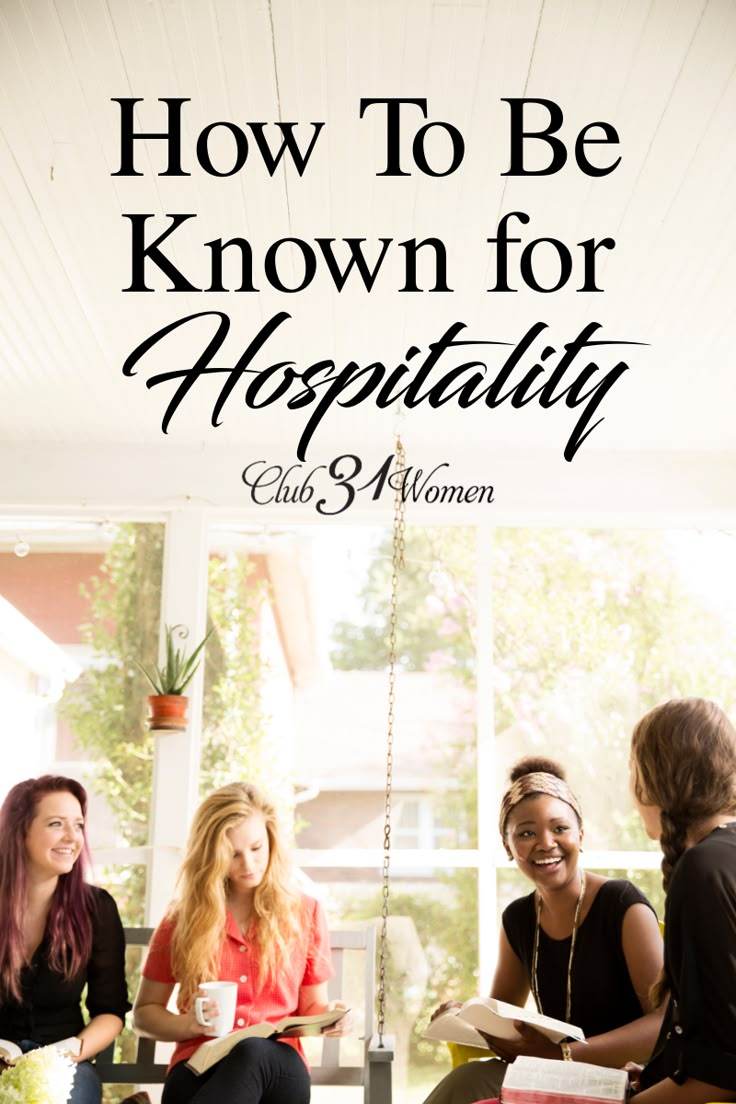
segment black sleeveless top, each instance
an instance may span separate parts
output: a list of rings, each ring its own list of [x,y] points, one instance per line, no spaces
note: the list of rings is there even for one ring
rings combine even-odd
[[[622,926],[625,913],[634,904],[642,903],[652,907],[646,896],[626,879],[609,879],[601,885],[584,920],[579,926],[571,974],[571,1007],[569,1022],[581,1028],[589,1038],[621,1026],[643,1015],[643,1011],[631,981],[622,945]],[[551,939],[542,928],[539,939],[537,971],[538,988],[544,1014],[565,1021],[568,964],[572,936],[559,940]],[[511,903],[504,911],[502,921],[509,943],[531,978],[535,923],[535,897],[533,893]]]

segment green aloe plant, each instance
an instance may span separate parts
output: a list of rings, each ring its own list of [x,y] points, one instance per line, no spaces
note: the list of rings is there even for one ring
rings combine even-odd
[[[161,666],[156,664],[146,668],[136,661],[138,667],[147,679],[156,695],[182,695],[199,667],[202,651],[214,629],[213,625],[191,654],[187,654],[185,648],[175,648],[174,636],[177,632],[182,639],[186,639],[187,631],[183,625],[165,626],[165,663]]]

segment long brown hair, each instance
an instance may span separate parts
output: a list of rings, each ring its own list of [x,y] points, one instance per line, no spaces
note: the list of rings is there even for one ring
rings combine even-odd
[[[653,709],[639,721],[633,732],[631,749],[635,767],[635,793],[640,803],[655,805],[661,809],[661,835],[663,886],[667,892],[674,866],[686,848],[689,829],[706,818],[725,810],[736,810],[736,731],[727,716],[714,702],[698,698],[685,698],[670,701]]]
[[[78,801],[83,818],[87,810],[87,793],[77,780],[62,776],[45,775],[17,783],[8,793],[0,809],[0,1000],[21,998],[20,978],[22,969],[28,962],[24,947],[23,928],[27,887],[25,841],[42,799],[49,793],[69,793]],[[67,980],[80,970],[89,958],[92,947],[92,913],[94,902],[93,892],[86,880],[89,852],[85,833],[79,855],[70,872],[60,875],[50,903],[46,927],[50,944],[49,961],[51,968],[62,973]]]
[[[736,811],[736,731],[725,713],[714,702],[698,698],[684,698],[670,701],[653,709],[640,720],[633,731],[631,749],[634,771],[634,793],[641,804],[658,806],[660,810],[663,886],[667,893],[675,865],[688,846],[688,831],[701,821],[725,811]],[[663,969],[652,989],[651,1000],[657,1008],[668,994],[669,986]]]

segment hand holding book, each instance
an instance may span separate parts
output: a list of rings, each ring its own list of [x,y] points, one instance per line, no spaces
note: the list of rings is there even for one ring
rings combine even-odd
[[[13,1064],[17,1058],[21,1056],[22,1052],[19,1046],[15,1043],[8,1040],[0,1039],[0,1068],[4,1068],[4,1066]]]
[[[558,1060],[562,1057],[559,1042],[554,1041],[547,1035],[532,1025],[519,1020],[514,1020],[513,1025],[521,1038],[517,1039],[501,1038],[487,1032],[481,1032],[486,1039],[489,1046],[499,1058],[510,1063],[522,1055],[553,1060]]]
[[[629,1079],[629,1094],[633,1096],[640,1091],[640,1076],[644,1067],[638,1063],[629,1061],[621,1068],[626,1072]]]
[[[14,1065],[23,1053],[21,1049],[16,1043],[0,1038],[0,1063],[2,1067]],[[73,1058],[79,1056],[81,1051],[81,1040],[76,1036],[63,1039],[50,1044],[63,1054]]]
[[[333,1024],[329,1024],[321,1029],[320,1034],[332,1037],[341,1037],[350,1034],[354,1030],[353,1017],[350,1009],[343,1001],[333,1000],[327,1006],[327,1012],[342,1012],[343,1014]]]
[[[286,1017],[276,1023],[260,1023],[251,1025],[217,1038],[212,1038],[200,1045],[187,1061],[188,1067],[196,1073],[201,1074],[227,1055],[236,1044],[243,1039],[252,1037],[277,1039],[310,1036],[323,1034],[338,1035],[346,1034],[352,1024],[349,1015],[350,1010],[341,1002],[333,1001],[327,1011],[311,1015]]]
[[[490,997],[475,997],[462,1004],[446,1007],[432,1019],[423,1033],[423,1037],[483,1047],[494,1050],[501,1058],[508,1054],[510,1060],[523,1053],[532,1053],[536,1056],[560,1058],[559,1042],[566,1039],[584,1040],[584,1034],[578,1027]]]

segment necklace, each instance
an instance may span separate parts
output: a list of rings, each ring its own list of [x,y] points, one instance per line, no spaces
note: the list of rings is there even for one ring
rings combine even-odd
[[[571,1007],[571,973],[579,923],[580,914],[585,892],[586,879],[584,869],[581,873],[581,887],[575,910],[567,972],[565,1016],[566,1022],[570,1023]],[[543,1013],[538,987],[537,972],[542,899],[537,893],[536,904],[536,918],[533,949],[531,986],[538,1012]]]

